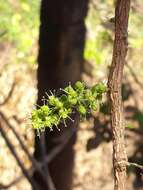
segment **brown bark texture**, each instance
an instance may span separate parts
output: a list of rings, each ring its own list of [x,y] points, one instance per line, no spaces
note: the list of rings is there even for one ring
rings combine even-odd
[[[113,141],[113,157],[114,179],[114,190],[125,190],[126,178],[126,169],[127,157],[125,147],[125,140],[124,138],[125,126],[123,110],[123,106],[121,92],[122,80],[123,74],[123,70],[125,63],[125,58],[127,53],[128,45],[128,23],[130,7],[130,0],[117,0],[116,2],[115,17],[115,37],[113,51],[112,63],[110,69],[108,81],[109,95],[110,108],[111,114],[111,122]]]

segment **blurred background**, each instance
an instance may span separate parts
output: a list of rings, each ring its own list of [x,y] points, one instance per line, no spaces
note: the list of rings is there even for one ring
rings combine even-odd
[[[17,190],[30,190],[31,186],[29,182],[23,174],[16,160],[12,150],[14,149],[18,155],[20,160],[23,164],[25,169],[30,173],[32,165],[31,161],[22,149],[20,144],[13,131],[19,136],[29,153],[32,155],[34,151],[34,133],[27,118],[32,109],[37,99],[37,59],[39,50],[38,46],[40,19],[40,0],[1,0],[0,5],[0,113],[1,127],[7,135],[9,142],[5,140],[2,130],[0,134],[0,189]],[[74,147],[75,155],[75,163],[72,190],[90,190],[97,189],[106,190],[113,189],[112,152],[111,132],[108,109],[105,97],[105,102],[101,108],[100,113],[95,114],[84,122],[81,122],[77,133],[77,140]],[[142,56],[143,44],[143,4],[141,0],[132,1],[129,24],[129,47],[126,66],[124,70],[123,89],[123,98],[125,111],[126,125],[126,144],[129,161],[143,164],[143,80],[143,60]],[[89,86],[99,81],[107,81],[109,67],[111,63],[114,34],[114,0],[92,0],[89,2],[88,13],[85,22],[87,31],[86,35],[84,55],[84,60],[82,74],[82,79]],[[133,168],[129,168],[127,180],[128,189],[133,190],[143,190],[143,171]]]

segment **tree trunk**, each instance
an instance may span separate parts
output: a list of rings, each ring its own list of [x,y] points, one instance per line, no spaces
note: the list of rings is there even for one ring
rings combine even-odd
[[[50,90],[62,88],[69,84],[69,82],[73,83],[76,81],[81,79],[83,56],[84,45],[85,37],[85,27],[84,20],[86,16],[88,7],[88,1],[86,0],[42,0],[41,5],[41,15],[40,19],[41,23],[40,28],[39,47],[38,66],[38,99],[37,104],[42,104],[41,100],[44,94]],[[54,183],[57,190],[68,190],[71,188],[72,178],[72,170],[74,163],[74,153],[73,146],[76,140],[76,136],[75,134],[64,150],[50,163],[49,167],[52,179]],[[47,131],[42,135],[40,139],[35,135],[35,152],[34,154],[35,158],[43,162],[46,155],[57,145],[54,141],[62,135],[65,131],[70,129],[70,126],[66,129],[62,130],[59,133],[56,129],[52,132]],[[39,174],[35,172],[34,177],[38,182],[42,190],[49,190],[48,185],[44,182]],[[72,127],[77,127],[77,122],[74,123]],[[45,175],[47,175],[46,168],[45,170]],[[44,144],[47,146],[43,149]]]
[[[127,157],[125,148],[124,131],[125,126],[123,112],[123,106],[121,94],[121,90],[123,71],[124,66],[125,62],[125,58],[127,53],[128,41],[127,43],[128,37],[128,21],[130,6],[130,0],[117,0],[116,2],[115,17],[115,36],[112,62],[110,70],[108,82],[109,92],[109,97],[111,113],[111,124],[113,135],[113,159],[114,175],[115,179],[114,190],[125,190],[126,176],[126,167]]]

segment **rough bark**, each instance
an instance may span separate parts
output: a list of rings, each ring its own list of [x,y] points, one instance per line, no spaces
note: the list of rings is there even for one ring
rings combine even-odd
[[[53,0],[42,0],[41,5],[41,15],[40,19],[41,23],[40,28],[39,47],[38,66],[38,98],[37,103],[41,105],[41,100],[46,91],[62,88],[69,84],[69,82],[73,83],[81,78],[82,65],[83,59],[83,53],[85,37],[85,28],[84,19],[87,13],[88,0],[59,0],[61,1]],[[70,142],[69,142],[64,150],[50,163],[49,167],[52,178],[57,190],[68,190],[71,188],[72,178],[72,169],[74,165],[74,153],[73,146],[76,139],[76,135],[74,135]],[[62,139],[58,142],[59,135],[60,137],[65,131],[70,129],[69,125],[66,130],[65,128],[59,132],[56,129],[52,132],[47,131],[42,135],[40,139],[35,135],[35,151],[34,155],[36,159],[40,160],[42,163],[44,160],[45,154],[48,154],[58,143],[62,143]],[[42,190],[49,190],[48,186],[42,180],[39,174],[35,172],[34,177],[40,185]],[[69,124],[76,128],[77,126],[77,121],[73,124]],[[43,150],[43,146],[44,142],[46,144],[46,148]],[[47,174],[46,169],[45,171],[45,176]]]
[[[116,2],[115,17],[115,36],[112,62],[109,75],[108,81],[109,93],[109,97],[111,113],[111,125],[113,134],[113,156],[114,178],[115,176],[114,183],[114,190],[125,190],[126,178],[126,165],[127,157],[125,147],[124,131],[125,125],[124,121],[123,106],[121,94],[121,90],[123,71],[124,66],[125,62],[125,58],[127,53],[128,44],[127,39],[128,41],[128,22],[130,6],[130,0],[117,0]]]

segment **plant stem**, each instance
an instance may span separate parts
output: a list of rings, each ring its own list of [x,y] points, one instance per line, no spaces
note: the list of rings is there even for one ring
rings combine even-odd
[[[127,157],[125,147],[124,135],[125,129],[123,110],[122,98],[121,93],[121,89],[123,73],[123,69],[125,64],[125,59],[127,52],[128,44],[127,39],[128,41],[128,22],[130,6],[130,0],[117,0],[116,2],[115,17],[115,38],[114,42],[113,53],[112,62],[109,74],[108,82],[109,94],[109,98],[111,114],[111,124],[113,136],[113,156],[114,178],[114,190],[125,190],[126,176],[126,167]]]

